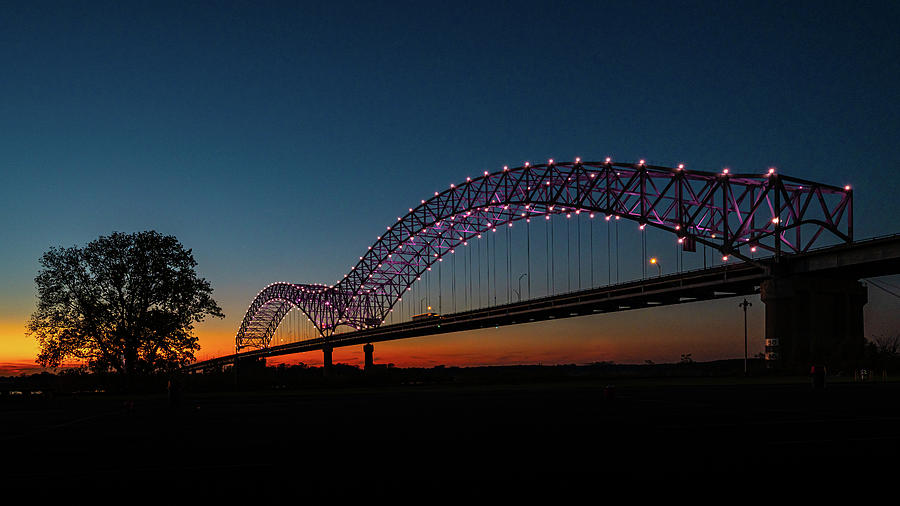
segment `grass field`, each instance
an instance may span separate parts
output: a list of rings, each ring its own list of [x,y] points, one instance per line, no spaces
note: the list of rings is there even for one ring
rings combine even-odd
[[[590,380],[507,385],[416,385],[227,393],[186,393],[179,408],[171,408],[165,395],[138,396],[90,395],[6,401],[2,404],[4,467],[3,477],[7,484],[40,483],[42,487],[64,490],[101,480],[147,489],[219,490],[241,484],[265,483],[258,493],[301,489],[309,493],[387,495],[409,490],[504,491],[538,487],[549,493],[593,485],[598,480],[688,479],[699,476],[762,476],[782,467],[813,474],[892,471],[900,451],[900,382],[830,382],[824,390],[813,390],[806,378],[693,378],[608,381]]]

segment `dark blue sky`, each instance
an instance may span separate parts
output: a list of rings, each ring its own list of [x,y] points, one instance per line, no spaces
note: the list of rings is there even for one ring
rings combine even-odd
[[[83,2],[24,2],[0,6],[0,160],[1,320],[9,322],[2,339],[19,339],[18,330],[33,307],[33,279],[40,254],[52,245],[82,244],[113,231],[153,229],[176,236],[193,251],[229,317],[215,328],[232,333],[252,295],[270,281],[335,282],[388,224],[413,204],[465,176],[533,160],[611,157],[711,170],[759,171],[774,164],[782,173],[855,188],[857,237],[896,232],[900,117],[900,5],[895,2],[713,2],[531,3],[435,2],[347,3],[145,2]]]

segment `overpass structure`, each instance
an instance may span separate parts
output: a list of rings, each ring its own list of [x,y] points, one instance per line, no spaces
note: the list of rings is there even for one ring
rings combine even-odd
[[[323,349],[327,369],[333,347],[365,344],[366,364],[371,364],[373,342],[457,331],[755,293],[760,293],[766,305],[767,358],[786,367],[853,359],[862,348],[862,307],[867,299],[865,289],[858,281],[862,276],[898,273],[898,237],[853,242],[852,188],[841,187],[780,175],[773,168],[759,174],[693,171],[678,167],[653,166],[645,163],[585,162],[577,159],[573,162],[524,165],[468,179],[430,197],[391,224],[342,279],[333,285],[274,283],[261,290],[251,303],[236,335],[236,354],[192,365],[194,369],[219,366],[239,359]],[[477,238],[514,222],[582,214],[635,222],[642,232],[646,226],[671,233],[684,251],[695,251],[698,245],[718,251],[726,264],[718,267],[459,312],[434,318],[386,325],[387,318],[433,266]],[[287,345],[272,345],[273,336],[286,315],[294,309],[306,315],[319,335]],[[758,259],[756,251],[770,255]]]

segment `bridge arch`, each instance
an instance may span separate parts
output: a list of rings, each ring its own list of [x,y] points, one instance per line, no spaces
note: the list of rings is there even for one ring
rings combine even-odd
[[[721,172],[690,171],[681,166],[667,167],[636,163],[616,163],[608,159],[602,162],[580,162],[529,164],[471,178],[435,194],[392,223],[343,278],[332,286],[277,283],[263,289],[250,305],[236,337],[236,347],[267,347],[275,328],[290,308],[284,301],[304,312],[324,337],[343,324],[356,329],[381,325],[391,310],[431,266],[472,239],[518,221],[584,212],[633,221],[642,229],[648,226],[667,231],[688,245],[704,244],[725,254],[750,262],[749,248],[760,248],[778,255],[808,251],[826,232],[844,242],[852,241],[852,190],[780,175],[772,169],[760,174],[732,174],[726,169]]]

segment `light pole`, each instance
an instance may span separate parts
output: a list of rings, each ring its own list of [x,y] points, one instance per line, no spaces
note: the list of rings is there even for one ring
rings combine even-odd
[[[518,289],[517,293],[518,301],[521,301],[521,291],[522,289],[521,284],[522,278],[527,276],[527,273],[524,273],[519,276],[518,281]]]
[[[424,308],[424,302],[427,298],[427,296],[423,297],[422,297],[420,301],[420,313],[424,313],[423,306]]]
[[[658,269],[658,277],[661,277],[661,265],[657,258],[653,256],[650,260],[650,264],[655,265]]]
[[[747,365],[748,357],[748,343],[747,318],[747,308],[753,305],[745,298],[742,303],[739,304],[739,307],[742,307],[744,312],[744,375],[746,376],[748,373],[748,363]]]

